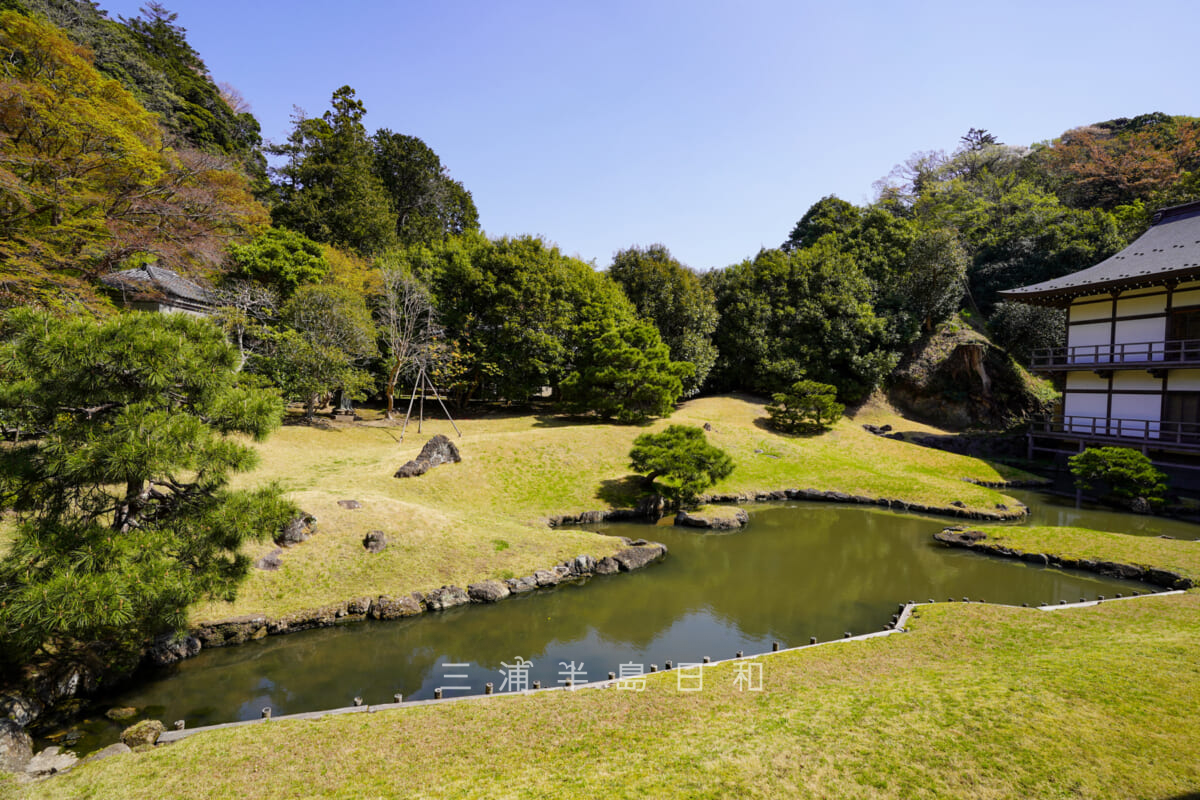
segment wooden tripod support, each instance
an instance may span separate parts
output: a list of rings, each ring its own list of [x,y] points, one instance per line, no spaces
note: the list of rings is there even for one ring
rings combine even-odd
[[[420,433],[424,414],[423,412],[426,388],[431,391],[457,434],[461,438],[462,434],[442,400],[436,388],[427,375],[424,365],[419,368],[418,375],[414,384],[400,438],[402,444],[411,415],[414,403],[417,399],[418,389],[420,393],[420,399],[418,421],[418,433]]]

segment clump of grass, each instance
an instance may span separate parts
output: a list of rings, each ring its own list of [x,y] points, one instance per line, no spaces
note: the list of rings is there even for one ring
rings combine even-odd
[[[510,546],[508,542],[502,539],[493,539],[492,543],[496,552],[501,552],[505,550],[509,549]]]

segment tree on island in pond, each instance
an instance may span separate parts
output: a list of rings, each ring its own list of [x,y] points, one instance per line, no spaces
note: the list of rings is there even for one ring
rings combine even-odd
[[[1118,447],[1089,448],[1067,460],[1077,487],[1088,491],[1107,488],[1106,499],[1126,506],[1141,497],[1154,507],[1163,504],[1166,491],[1166,475],[1154,467],[1146,455],[1130,448]]]
[[[277,392],[252,386],[236,369],[240,356],[214,324],[185,315],[129,314],[102,321],[63,319],[25,309],[15,309],[0,317],[0,409],[22,408],[35,431],[29,438],[0,451],[0,507],[12,509],[16,523],[12,544],[0,564],[0,666],[6,679],[15,679],[25,667],[82,668],[94,678],[104,667],[131,666],[148,637],[186,627],[188,606],[202,599],[231,599],[249,567],[242,543],[272,536],[297,512],[275,486],[235,491],[227,487],[230,475],[254,468],[258,454],[241,436],[262,440],[281,422],[282,404]]]
[[[660,433],[639,435],[630,453],[631,466],[636,472],[644,474],[646,485],[655,488],[655,480],[660,477],[667,479],[666,483],[656,486],[661,493],[681,504],[693,503],[700,492],[731,474],[734,468],[733,460],[725,451],[707,442],[703,429],[695,426],[672,425]]]
[[[831,385],[808,380],[801,380],[791,385],[788,391],[772,395],[773,404],[766,407],[771,427],[784,432],[793,433],[799,432],[814,433],[829,429],[844,410],[844,406],[836,402],[836,388]]]

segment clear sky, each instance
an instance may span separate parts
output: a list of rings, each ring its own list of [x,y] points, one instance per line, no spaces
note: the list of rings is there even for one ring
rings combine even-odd
[[[593,2],[314,0],[165,0],[217,81],[233,84],[250,103],[268,140],[284,140],[294,105],[320,116],[334,90],[348,83],[367,107],[367,130],[385,128],[421,137],[473,195],[488,235],[539,233],[566,251],[606,268],[615,250],[662,242],[682,261],[698,269],[725,266],[780,244],[810,204],[830,193],[857,204],[872,200],[872,183],[917,150],[951,149],[970,127],[986,128],[1006,143],[1028,145],[1084,124],[1146,112],[1200,115],[1195,48],[1199,2],[992,2],[803,2],[608,0]],[[99,0],[112,17],[137,15],[138,0]]]

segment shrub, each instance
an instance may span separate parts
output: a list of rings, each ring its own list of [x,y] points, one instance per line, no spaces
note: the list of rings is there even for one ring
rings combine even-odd
[[[787,392],[772,395],[773,403],[766,408],[772,427],[784,432],[801,432],[814,433],[828,429],[844,410],[844,406],[836,401],[836,387],[810,380],[802,380],[793,384]]]
[[[1166,490],[1166,475],[1154,467],[1147,456],[1130,448],[1116,447],[1089,448],[1067,460],[1078,488],[1090,491],[1100,486],[1106,486],[1108,491],[1104,498],[1119,501],[1129,501],[1140,497],[1157,506],[1162,504]]]

